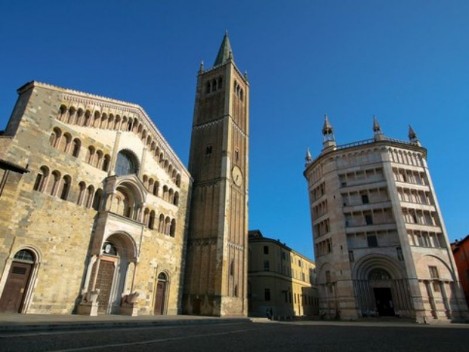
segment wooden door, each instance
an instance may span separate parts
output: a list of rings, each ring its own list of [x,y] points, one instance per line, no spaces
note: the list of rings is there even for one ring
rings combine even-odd
[[[10,270],[0,301],[0,312],[13,312],[20,313],[22,308],[27,290],[30,277],[33,266],[33,264],[13,261]]]
[[[96,289],[100,290],[98,297],[98,313],[107,313],[108,308],[110,299],[112,286],[114,277],[115,263],[114,261],[109,261],[102,258],[99,265],[99,269],[96,281]]]
[[[164,281],[158,281],[157,286],[157,290],[156,294],[155,305],[154,314],[157,315],[163,315],[165,306],[164,307],[165,300],[166,282]]]

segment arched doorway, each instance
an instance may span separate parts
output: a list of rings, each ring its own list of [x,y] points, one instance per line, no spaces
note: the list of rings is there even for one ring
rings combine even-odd
[[[376,268],[371,270],[368,276],[369,284],[373,290],[376,308],[376,311],[379,316],[395,316],[393,298],[391,290],[391,277],[389,273],[385,270],[381,268]]]
[[[36,257],[32,251],[24,249],[16,253],[12,262],[8,276],[0,300],[0,312],[10,312],[21,313],[25,303],[26,294],[27,294],[35,262],[36,262]]]
[[[135,258],[135,247],[129,236],[122,234],[113,234],[107,238],[102,247],[99,259],[96,263],[93,271],[96,270],[98,271],[91,276],[95,278],[95,289],[100,291],[97,299],[98,303],[98,314],[115,314],[120,312],[120,308],[122,296],[126,289],[127,276],[134,274],[128,271],[134,268]]]
[[[158,276],[157,287],[155,301],[154,311],[154,315],[161,315],[165,314],[166,302],[166,294],[168,281],[167,279],[167,275],[164,273],[160,273]]]

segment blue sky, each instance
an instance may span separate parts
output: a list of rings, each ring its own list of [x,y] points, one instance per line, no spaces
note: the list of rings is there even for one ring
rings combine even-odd
[[[372,137],[372,116],[376,115],[385,134],[391,137],[406,140],[410,123],[428,151],[428,163],[451,242],[469,233],[467,205],[469,200],[467,141],[469,120],[469,1],[395,0],[309,0],[244,0],[232,1],[128,0],[32,1],[0,0],[0,130],[5,127],[17,97],[16,89],[28,81],[34,80],[139,104],[144,108],[184,163],[187,166],[197,71],[202,60],[207,68],[213,64],[224,33],[228,30],[238,69],[248,72],[251,89],[250,213],[249,228],[261,230],[266,236],[278,239],[307,256],[313,257],[311,227],[306,187],[303,176],[305,151],[308,146],[315,157],[320,151],[322,142],[321,128],[324,114],[328,113],[339,145]]]

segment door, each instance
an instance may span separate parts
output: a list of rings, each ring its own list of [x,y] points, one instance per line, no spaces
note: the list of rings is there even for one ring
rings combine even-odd
[[[391,290],[390,288],[374,288],[374,292],[375,296],[376,306],[379,316],[393,316],[395,315],[393,303],[392,299]]]
[[[157,284],[157,290],[156,294],[155,305],[154,314],[157,315],[163,315],[165,306],[164,307],[165,300],[166,282],[164,281],[159,280]]]
[[[115,262],[112,260],[106,260],[102,258],[99,265],[99,269],[96,281],[96,289],[99,289],[98,302],[99,303],[98,308],[98,313],[107,313],[110,299],[111,295],[111,291],[113,283],[115,267]]]
[[[0,312],[11,312],[20,313],[23,305],[29,282],[33,266],[33,264],[13,261],[10,270],[0,301]]]

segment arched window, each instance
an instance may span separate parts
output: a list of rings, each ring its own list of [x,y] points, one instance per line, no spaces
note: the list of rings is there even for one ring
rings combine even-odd
[[[47,185],[48,178],[49,174],[49,169],[45,166],[41,166],[41,167],[36,178],[35,184],[34,185],[33,190],[38,191],[43,191]]]
[[[35,256],[31,251],[27,250],[20,250],[15,254],[14,259],[17,260],[24,262],[33,263],[35,262]]]
[[[61,130],[58,128],[56,127],[54,128],[49,140],[52,147],[57,148],[58,145],[62,134]]]
[[[158,230],[160,233],[164,233],[164,231],[165,219],[163,214],[161,214],[159,218]]]
[[[108,124],[107,128],[110,129],[114,129],[114,115],[112,114],[110,114],[108,120]]]
[[[155,218],[156,216],[155,211],[152,210],[150,213],[149,222],[148,226],[150,229],[154,229],[155,222]]]
[[[168,187],[165,185],[163,188],[163,193],[162,197],[164,201],[165,199],[167,202],[168,198]]]
[[[91,113],[88,109],[85,114],[84,125],[85,126],[87,127],[91,125],[90,124]]]
[[[86,186],[85,181],[84,183],[83,181],[79,183],[79,192],[77,201],[77,205],[81,205],[83,204],[83,200],[85,196],[85,192]]]
[[[52,173],[52,182],[49,182],[48,185],[47,194],[48,192],[51,196],[55,196],[59,187],[61,178],[61,175],[59,171],[55,170]]]
[[[155,182],[153,186],[152,193],[153,195],[158,196],[159,190],[159,182]]]
[[[68,122],[68,123],[73,124],[74,122],[76,110],[74,107],[70,107],[69,111]]]
[[[148,227],[149,227],[149,220],[150,210],[147,208],[145,208],[143,220],[144,225]]]
[[[65,175],[62,180],[60,195],[60,198],[67,201],[69,193],[71,184],[71,178],[69,175]]]
[[[173,204],[174,202],[174,192],[172,188],[169,190],[168,201]]]
[[[174,218],[172,221],[171,219],[170,229],[170,233],[169,231],[170,236],[174,237],[175,236],[176,228],[176,221]]]
[[[101,168],[103,159],[103,152],[100,150],[99,149],[96,153],[96,162],[94,166],[98,168]]]
[[[82,126],[83,126],[83,121],[84,113],[83,109],[79,108],[77,112],[76,123],[77,125]]]
[[[85,202],[84,204],[86,208],[91,208],[92,204],[93,204],[94,188],[91,184],[87,189]]]
[[[63,152],[67,152],[69,146],[71,142],[72,137],[71,136],[69,133],[65,133],[62,138],[61,137],[56,146],[57,149]]]
[[[169,235],[171,230],[171,221],[169,217],[166,217],[165,222],[165,226],[164,233],[167,235]]]
[[[176,192],[175,191],[174,196],[173,204],[177,206],[179,203],[179,194],[180,193]]]
[[[104,154],[104,159],[102,167],[103,172],[104,171],[109,171],[110,159],[110,155],[106,154],[105,156]]]
[[[101,119],[101,125],[100,127],[104,129],[107,127],[107,114],[105,113],[103,113]]]
[[[130,174],[137,174],[138,168],[138,163],[137,159],[133,153],[127,150],[123,150],[118,153],[115,171],[117,176],[129,175]]]
[[[93,146],[89,146],[88,148],[88,152],[86,160],[86,162],[90,164],[91,166],[93,163],[95,151],[95,148]]]
[[[180,186],[181,178],[180,174],[177,174],[176,179],[176,184],[179,188]]]
[[[59,111],[59,120],[62,121],[63,121],[67,110],[67,107],[65,105],[61,105]]]
[[[72,148],[72,156],[77,157],[79,156],[81,145],[81,141],[77,138],[76,137],[73,141]]]
[[[102,189],[97,189],[94,195],[93,204],[93,209],[97,211],[99,211],[100,207],[100,205],[102,197],[102,193],[103,193]]]

